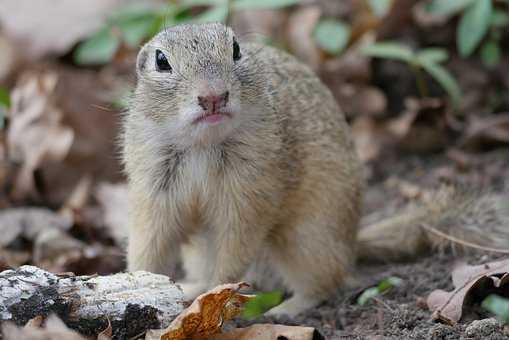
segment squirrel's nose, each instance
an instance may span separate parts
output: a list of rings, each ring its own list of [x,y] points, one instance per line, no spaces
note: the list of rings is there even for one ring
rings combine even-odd
[[[229,96],[229,92],[227,91],[220,95],[198,96],[198,103],[200,107],[204,110],[210,112],[216,112],[225,107],[228,102]]]

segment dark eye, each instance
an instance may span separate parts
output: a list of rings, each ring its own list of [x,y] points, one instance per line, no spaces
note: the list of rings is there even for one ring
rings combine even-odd
[[[171,66],[170,66],[166,57],[163,52],[157,49],[156,52],[156,67],[157,71],[162,72],[171,72],[172,70]]]
[[[233,42],[233,59],[234,61],[238,61],[241,57],[242,56],[240,51],[240,47],[238,43],[234,37]]]

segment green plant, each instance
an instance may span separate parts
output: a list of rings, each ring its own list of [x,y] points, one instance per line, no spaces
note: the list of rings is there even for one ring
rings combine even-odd
[[[372,11],[377,17],[381,18],[388,14],[394,1],[392,0],[367,0],[367,2]]]
[[[9,93],[7,89],[0,87],[0,129],[4,129],[4,124],[7,112],[7,110],[10,106],[11,105]]]
[[[342,53],[347,46],[351,36],[351,26],[343,21],[338,19],[330,18],[322,18],[317,23],[313,32],[313,38],[320,49],[332,55],[338,55]],[[370,10],[376,17],[381,18],[388,14],[394,1],[392,0],[365,0]]]
[[[268,310],[273,307],[281,303],[282,299],[282,293],[278,291],[263,293],[257,295],[251,299],[245,304],[243,313],[243,317],[247,319],[253,319],[261,315]]]
[[[314,33],[314,38],[319,47],[331,54],[338,54],[342,52],[346,46],[349,40],[350,36],[350,27],[346,24],[339,20],[331,19],[323,19],[318,22],[315,28]]]
[[[422,69],[426,72],[447,92],[451,99],[454,106],[457,107],[461,99],[461,91],[456,81],[446,68],[440,65],[448,59],[448,54],[445,49],[437,48],[426,48],[418,51],[414,51],[405,45],[395,42],[379,42],[367,46],[363,48],[362,52],[366,55],[373,57],[398,60],[407,63],[413,70],[415,74],[417,86],[421,96],[428,96],[428,91],[427,86],[422,75]]]
[[[143,41],[157,33],[163,27],[165,23],[173,23],[182,13],[176,6],[172,5],[155,8],[138,4],[125,7],[114,13],[107,20],[103,28],[90,37],[78,46],[74,54],[74,61],[78,64],[103,64],[108,62],[113,58],[121,43],[125,43],[129,47],[133,48],[139,45]]]
[[[447,17],[451,17],[457,15],[461,15],[457,29],[457,47],[459,52],[462,57],[467,57],[471,56],[481,43],[480,56],[484,64],[489,67],[497,65],[501,58],[501,50],[500,45],[502,37],[501,30],[509,26],[509,12],[503,9],[504,7],[497,8],[497,3],[505,4],[507,9],[508,0],[432,0],[426,8],[430,14]]]
[[[501,297],[497,295],[492,294],[485,298],[482,303],[482,307],[496,315],[505,323],[509,323],[509,299]]]
[[[112,60],[122,43],[131,48],[137,47],[144,41],[148,40],[164,27],[190,21],[197,22],[226,22],[230,12],[243,9],[280,8],[296,4],[302,0],[183,0],[178,2],[171,2],[166,5],[154,7],[136,4],[125,7],[112,14],[101,29],[78,46],[74,54],[74,60],[77,64],[84,65],[104,64]],[[194,7],[206,7],[206,9],[195,16],[190,15]]]
[[[361,305],[365,305],[368,301],[377,296],[393,288],[393,287],[401,285],[402,279],[395,277],[389,277],[379,282],[377,286],[366,289],[357,299],[357,304]]]

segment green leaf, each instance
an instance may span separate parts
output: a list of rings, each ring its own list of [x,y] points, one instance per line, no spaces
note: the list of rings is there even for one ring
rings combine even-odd
[[[388,59],[393,59],[403,61],[408,63],[412,63],[415,58],[414,52],[408,47],[402,44],[395,42],[381,42],[379,43],[374,43],[363,48],[361,52],[365,55],[373,57],[383,58]]]
[[[10,106],[11,105],[10,96],[8,90],[0,87],[0,130],[4,128],[5,124],[5,119],[7,115],[7,110]]]
[[[380,283],[376,287],[372,287],[367,289],[358,297],[357,302],[360,305],[365,305],[368,301],[384,292],[385,292],[396,286],[400,286],[403,280],[397,277],[389,277],[379,282]]]
[[[110,28],[107,27],[98,32],[78,46],[73,56],[76,63],[80,65],[84,65],[103,64],[111,61],[119,46],[120,39],[112,33]]]
[[[274,9],[281,8],[293,5],[299,4],[302,0],[238,0],[233,3],[233,7],[236,9]]]
[[[393,0],[368,0],[368,3],[373,13],[379,18],[381,18],[388,14],[389,10],[390,10],[393,3]]]
[[[504,27],[509,25],[509,13],[496,9],[494,9],[493,12],[491,19],[491,26],[494,27],[501,28],[499,27]]]
[[[500,47],[496,41],[490,40],[486,42],[485,42],[482,47],[480,53],[481,58],[483,62],[486,66],[490,68],[495,66],[499,64],[501,57],[501,51]]]
[[[449,57],[447,50],[440,48],[427,48],[419,51],[416,56],[419,61],[425,61],[435,63],[441,63],[447,60]]]
[[[457,39],[458,49],[461,56],[466,57],[471,55],[485,35],[489,27],[492,15],[492,4],[491,0],[476,0],[463,14],[460,20],[457,31]]]
[[[227,5],[228,1],[229,0],[184,0],[180,3],[184,6],[192,7],[193,6],[210,6],[223,5]]]
[[[4,106],[0,106],[0,130],[4,129],[5,125],[5,120],[7,115],[7,111]]]
[[[347,44],[349,40],[350,36],[350,27],[342,22],[337,20],[329,20],[328,19],[319,21],[315,28],[314,33],[314,37],[319,47],[328,52],[332,54],[338,54],[343,51]]]
[[[157,32],[162,25],[162,20],[158,17],[153,14],[148,15],[137,18],[132,18],[128,20],[122,20],[117,24],[123,35],[123,39],[129,47],[135,47],[139,46],[141,42],[148,38],[152,36],[154,32]]]
[[[441,87],[447,92],[451,99],[454,107],[458,107],[461,99],[461,90],[458,84],[454,78],[447,69],[440,65],[435,63],[424,60],[420,60],[420,64],[426,72],[428,72]]]
[[[202,23],[209,22],[225,22],[228,15],[228,6],[226,5],[219,5],[214,7],[213,7],[198,16],[193,19],[193,21]]]
[[[379,291],[381,293],[386,291],[396,286],[397,286],[401,285],[403,281],[401,278],[397,277],[388,277],[380,282],[377,287]]]
[[[427,12],[431,14],[443,16],[452,16],[460,12],[470,5],[474,0],[433,0],[425,7]]]
[[[128,21],[133,19],[137,19],[141,17],[149,16],[153,16],[159,11],[151,6],[145,4],[139,3],[134,3],[134,4],[123,6],[113,12],[109,17],[109,21],[115,23],[122,21]],[[158,10],[164,10],[162,8]]]
[[[380,294],[378,287],[373,287],[367,289],[359,296],[357,300],[357,304],[361,305],[361,306],[366,304],[368,301],[377,296]]]
[[[257,295],[253,298],[248,301],[245,305],[243,313],[243,317],[247,319],[253,319],[261,315],[271,308],[281,303],[282,299],[282,293],[278,291],[263,293]]]
[[[497,295],[492,294],[483,300],[483,301],[481,306],[489,311],[493,313],[506,322],[509,322],[509,299],[504,298]]]
[[[11,104],[10,97],[8,90],[0,87],[0,106],[2,106],[5,108],[9,108]]]

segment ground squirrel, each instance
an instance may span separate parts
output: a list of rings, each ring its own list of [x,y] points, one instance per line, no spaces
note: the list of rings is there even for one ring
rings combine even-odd
[[[129,184],[128,270],[144,270],[167,274],[181,254],[186,276],[182,286],[187,297],[192,297],[219,283],[239,281],[256,262],[267,260],[294,295],[271,312],[294,315],[319,303],[350,278],[360,246],[366,253],[373,249],[391,252],[395,248],[409,252],[422,237],[413,232],[402,233],[394,228],[394,223],[373,227],[357,242],[363,187],[362,170],[354,150],[348,126],[331,93],[310,69],[288,54],[274,48],[251,43],[239,43],[230,27],[215,24],[181,25],[164,30],[142,47],[137,59],[137,86],[124,121],[122,140],[124,162]],[[391,240],[398,233],[405,236],[406,247]],[[389,236],[387,241],[379,241],[379,232]]]

